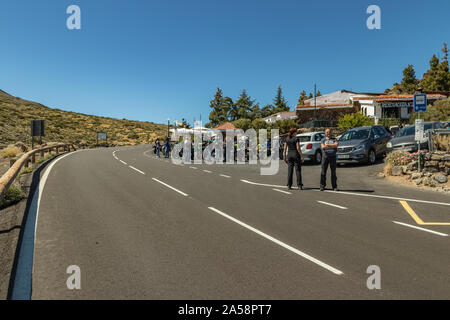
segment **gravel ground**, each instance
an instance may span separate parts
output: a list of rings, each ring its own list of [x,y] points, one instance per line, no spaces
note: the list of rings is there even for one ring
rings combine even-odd
[[[23,217],[26,209],[27,199],[25,199],[13,206],[0,210],[0,299],[4,300],[7,298],[8,288],[16,250],[17,244],[22,227]],[[25,174],[20,177],[19,181],[25,194],[28,196],[30,186],[32,178],[32,174]]]

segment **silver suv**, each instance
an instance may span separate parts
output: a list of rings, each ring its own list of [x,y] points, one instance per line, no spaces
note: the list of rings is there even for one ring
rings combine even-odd
[[[305,160],[310,160],[316,163],[316,164],[320,164],[322,160],[321,140],[325,137],[325,132],[310,132],[308,133],[302,133],[297,135],[303,156],[305,157]]]
[[[386,155],[387,151],[386,145],[391,138],[391,136],[384,127],[376,125],[377,126],[371,126],[354,128],[347,131],[340,137],[337,152],[337,163],[361,163],[366,162],[370,164],[374,164],[377,158]]]

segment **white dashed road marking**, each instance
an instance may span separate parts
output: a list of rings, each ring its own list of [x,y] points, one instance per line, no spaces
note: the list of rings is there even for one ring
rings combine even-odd
[[[349,208],[345,207],[341,206],[326,202],[322,201],[316,201],[319,203],[331,206],[345,210]]]
[[[146,174],[142,171],[130,165],[129,167],[134,170],[144,175]]]
[[[189,195],[185,193],[165,183],[155,178],[151,178],[155,181],[175,191],[183,195],[183,196],[187,196]]]
[[[240,221],[239,220],[224,213],[219,210],[212,207],[209,207],[210,210],[232,221],[253,232],[265,238],[286,249],[304,258],[337,275],[343,275],[343,272],[315,258],[293,247],[288,245],[257,229]]]
[[[281,193],[287,194],[291,194],[293,193],[289,192],[277,189],[273,188],[273,190]]]
[[[232,178],[230,176],[222,174],[219,175],[222,177],[227,178]]]

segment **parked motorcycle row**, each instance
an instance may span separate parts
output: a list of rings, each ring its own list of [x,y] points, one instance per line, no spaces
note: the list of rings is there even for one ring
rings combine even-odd
[[[339,146],[337,150],[337,163],[341,164],[354,163],[360,163],[375,164],[377,160],[386,156],[388,152],[397,151],[417,152],[419,143],[415,140],[415,125],[408,125],[401,128],[392,128],[392,131],[380,125],[374,125],[354,128],[348,130],[338,137],[339,142]],[[305,161],[306,160],[319,165],[322,161],[322,156],[321,141],[325,136],[325,132],[308,132],[297,135]],[[428,149],[428,135],[430,130],[441,129],[446,129],[450,130],[450,122],[425,122],[424,127],[425,137],[420,143],[420,150]],[[284,143],[282,139],[280,144],[279,155],[280,159],[283,159],[283,149]],[[195,150],[191,149],[191,159],[193,160]],[[248,161],[249,150],[246,148],[246,160]],[[202,151],[206,148],[207,144],[203,142],[202,147]],[[270,157],[270,141],[267,146],[267,148]],[[234,157],[236,161],[237,154],[236,145]],[[156,153],[155,146],[153,146],[153,152]],[[182,150],[179,157],[183,157]]]

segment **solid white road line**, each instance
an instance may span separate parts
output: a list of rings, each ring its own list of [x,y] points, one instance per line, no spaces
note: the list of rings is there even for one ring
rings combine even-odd
[[[213,173],[211,171],[207,170],[201,170],[204,172],[209,173]]]
[[[18,300],[31,299],[31,288],[34,251],[36,240],[36,234],[38,223],[39,213],[41,200],[46,183],[47,180],[54,166],[60,161],[68,156],[79,152],[88,151],[89,149],[85,150],[79,150],[65,154],[53,160],[43,174],[33,195],[30,194],[32,201],[29,209],[29,213],[23,232],[23,239],[20,244],[19,257],[17,264],[15,277],[14,281],[14,285],[12,289],[12,300]]]
[[[129,167],[134,170],[144,175],[145,175],[145,172],[142,171],[130,165]]]
[[[222,177],[227,178],[232,178],[230,176],[222,174],[219,175]]]
[[[324,268],[333,273],[339,275],[343,275],[343,272],[315,258],[290,246],[285,243],[278,240],[269,235],[242,222],[235,218],[228,215],[224,213],[219,210],[209,206],[209,209],[230,220],[257,234],[263,237],[296,254],[318,265],[323,268]]]
[[[187,196],[189,195],[185,193],[165,183],[155,178],[151,178],[155,181],[175,191],[183,195],[183,196]]]
[[[337,191],[325,190],[324,192],[340,194],[354,195],[359,196],[366,197],[381,198],[385,199],[409,201],[414,202],[432,204],[450,206],[450,203],[440,202],[431,201],[415,199],[412,199],[397,197],[379,195],[369,194],[357,193],[353,192]],[[259,183],[241,179],[242,182],[249,184],[261,186],[280,188],[287,188],[287,186],[274,185],[270,184]],[[314,191],[321,192],[318,190],[312,190]]]
[[[342,209],[346,210],[347,209],[349,208],[341,206],[326,202],[322,201],[318,201],[316,202],[331,206]]]
[[[427,232],[441,236],[447,237],[448,235],[449,234],[442,233],[427,229],[412,225],[396,221],[393,221],[394,223],[408,227],[423,231]]]
[[[127,163],[121,160],[118,160],[125,165],[127,165]]]
[[[287,194],[291,194],[293,193],[289,192],[277,189],[273,188],[273,190],[281,193]]]

